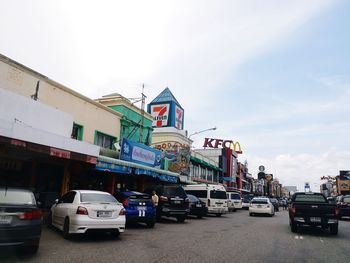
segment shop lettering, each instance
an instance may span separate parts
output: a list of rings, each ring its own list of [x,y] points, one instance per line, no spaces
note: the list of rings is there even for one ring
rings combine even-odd
[[[231,149],[240,154],[242,153],[241,147],[239,142],[235,142],[232,140],[226,140],[209,138],[205,138],[204,144],[203,147],[206,148],[206,147],[211,148],[218,148],[221,146],[222,148]]]

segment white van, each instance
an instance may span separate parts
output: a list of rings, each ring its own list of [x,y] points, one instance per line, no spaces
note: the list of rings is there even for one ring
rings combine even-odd
[[[188,185],[184,186],[186,193],[193,195],[197,197],[204,202],[205,202],[208,208],[208,213],[213,214],[220,217],[223,213],[227,213],[228,211],[226,191],[225,187],[221,185],[209,184],[196,184],[194,185]]]
[[[228,210],[231,211],[236,211],[238,209],[242,209],[242,201],[241,196],[239,192],[227,192],[228,206]]]

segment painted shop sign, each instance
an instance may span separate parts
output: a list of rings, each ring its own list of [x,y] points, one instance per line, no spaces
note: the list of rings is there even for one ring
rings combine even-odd
[[[204,144],[203,147],[205,148],[207,147],[212,148],[216,148],[223,147],[221,148],[231,149],[235,151],[236,153],[241,154],[242,152],[241,147],[239,142],[235,142],[232,140],[226,140],[209,138],[205,138]]]

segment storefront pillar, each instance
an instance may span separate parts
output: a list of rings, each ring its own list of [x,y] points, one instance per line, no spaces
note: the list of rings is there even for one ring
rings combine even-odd
[[[116,189],[116,175],[112,174],[111,177],[109,191],[112,195],[115,193]]]
[[[70,177],[69,162],[66,162],[64,166],[64,172],[62,184],[61,191],[61,195],[62,195],[69,191],[70,181]]]
[[[145,177],[143,176],[139,176],[137,182],[137,188],[139,192],[144,192],[145,182]]]
[[[29,185],[32,189],[33,188],[36,186],[37,176],[37,162],[35,159],[32,163],[31,170],[31,176]]]

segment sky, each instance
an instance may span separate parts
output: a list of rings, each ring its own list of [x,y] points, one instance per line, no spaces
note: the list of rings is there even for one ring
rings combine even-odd
[[[340,170],[350,170],[350,34],[349,1],[334,0],[284,1],[275,0],[255,1],[164,0],[158,1],[71,1],[64,0],[39,1],[0,0],[0,53],[43,74],[52,79],[92,99],[116,92],[126,97],[139,97],[144,83],[147,104],[166,87],[170,89],[185,110],[185,128],[189,134],[216,126],[216,131],[209,131],[193,136],[194,146],[200,149],[205,137],[228,139],[240,142],[244,153],[238,157],[241,162],[248,161],[249,171],[255,178],[260,164],[284,185],[295,185],[302,191],[305,182],[309,182],[313,191],[317,190],[322,175],[337,175]]]

